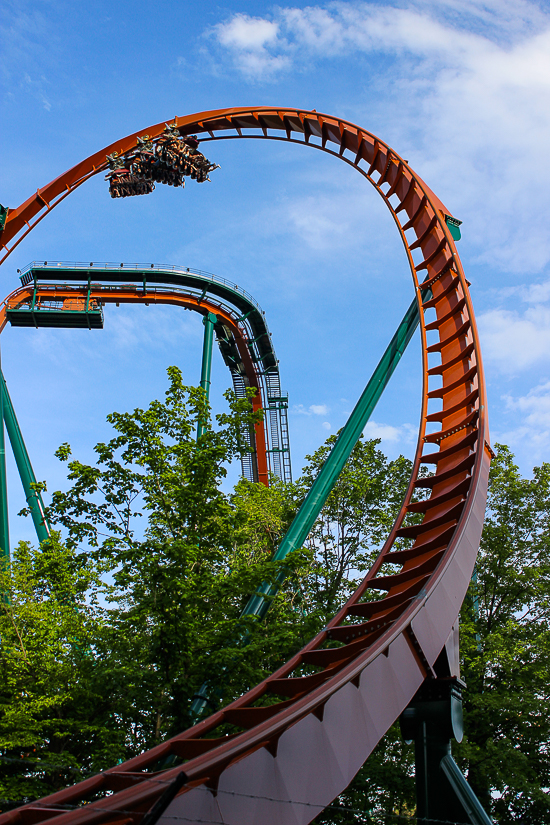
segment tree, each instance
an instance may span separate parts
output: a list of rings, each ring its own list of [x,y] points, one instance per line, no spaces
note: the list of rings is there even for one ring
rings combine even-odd
[[[40,797],[58,787],[63,787],[118,761],[124,753],[122,732],[112,725],[114,709],[98,677],[91,649],[104,635],[104,612],[96,601],[101,583],[98,569],[89,558],[62,545],[56,535],[38,551],[22,541],[15,550],[11,565],[0,571],[0,674],[0,796],[3,810],[21,801]]]
[[[550,549],[550,463],[534,468],[532,479],[522,479],[509,448],[496,444],[497,453],[491,468],[486,519],[474,579],[461,614],[461,645],[463,676],[467,684],[465,696],[465,740],[455,750],[475,793],[498,823],[520,822],[524,825],[550,824]]]
[[[64,527],[68,537],[63,545],[57,536],[38,550],[20,544],[0,582],[5,598],[0,615],[2,678],[0,689],[0,757],[4,771],[0,795],[15,804],[40,796],[131,756],[189,724],[189,702],[208,671],[219,671],[231,657],[227,650],[229,640],[234,640],[242,603],[254,585],[249,568],[235,560],[233,531],[234,508],[219,487],[227,463],[245,449],[240,433],[257,419],[248,402],[229,395],[229,412],[218,416],[218,428],[208,427],[197,443],[196,423],[210,421],[203,390],[183,387],[179,371],[172,367],[165,403],[154,401],[147,410],[109,416],[117,435],[106,444],[96,445],[97,463],[94,467],[71,459],[68,468],[72,486],[67,493],[55,492],[48,518]],[[255,575],[261,579],[275,575],[266,555]],[[62,460],[69,460],[71,447],[63,445],[57,453]],[[145,514],[146,527],[139,536],[136,526]]]
[[[256,420],[249,404],[228,394],[229,411],[212,424],[203,391],[182,386],[180,371],[171,367],[165,402],[155,401],[146,409],[108,416],[117,434],[107,443],[96,445],[97,464],[85,465],[72,458],[67,444],[57,454],[69,463],[70,490],[55,493],[48,516],[65,530],[65,544],[57,536],[39,551],[20,544],[9,570],[3,571],[2,588],[8,594],[0,618],[2,665],[7,676],[0,688],[0,751],[4,777],[1,794],[11,800],[31,799],[144,750],[193,723],[190,708],[193,696],[206,679],[212,687],[211,703],[227,702],[262,679],[308,641],[346,600],[369,567],[399,510],[412,466],[402,457],[390,463],[374,442],[360,439],[303,548],[284,560],[287,577],[263,619],[240,616],[248,598],[262,581],[275,581],[281,567],[270,559],[334,442],[334,435],[308,459],[302,476],[293,486],[274,481],[269,488],[241,480],[230,494],[220,489],[227,463],[247,449],[240,434]],[[550,822],[547,792],[549,781],[549,550],[550,464],[535,469],[533,480],[522,479],[507,448],[501,447],[491,469],[488,512],[477,569],[462,616],[463,669],[468,685],[465,704],[465,741],[454,750],[472,786],[502,825]],[[344,825],[352,817],[358,822],[393,822],[396,816],[410,816],[414,809],[413,750],[403,744],[394,725],[346,791],[317,821]],[[197,442],[197,421],[209,422]]]
[[[306,542],[314,560],[309,585],[309,598],[318,608],[322,607],[324,624],[332,616],[354,591],[375,559],[400,509],[412,470],[412,463],[402,456],[391,462],[379,448],[380,439],[366,440],[362,437],[355,446]],[[307,464],[296,486],[297,495],[301,499],[306,494],[337,440],[337,435],[331,435],[312,456],[306,456]]]
[[[230,495],[220,489],[227,462],[246,450],[240,433],[255,421],[250,404],[228,396],[229,412],[217,417],[217,428],[209,424],[197,442],[197,421],[211,422],[203,391],[182,386],[180,371],[171,367],[165,402],[154,401],[147,409],[108,416],[116,434],[109,442],[96,445],[97,462],[90,466],[72,458],[68,444],[58,450],[59,459],[69,462],[70,490],[54,493],[48,517],[64,529],[67,541],[31,552],[36,565],[28,574],[30,592],[38,586],[38,566],[45,552],[60,566],[69,558],[73,579],[62,588],[70,620],[87,622],[88,633],[76,647],[70,642],[71,627],[56,629],[65,640],[55,660],[60,670],[74,673],[66,701],[86,709],[88,720],[101,721],[103,741],[111,743],[112,751],[83,738],[94,762],[84,762],[78,741],[61,751],[66,765],[76,765],[80,774],[48,774],[40,787],[25,783],[27,798],[51,791],[91,770],[97,770],[142,751],[196,721],[188,714],[193,696],[206,678],[213,687],[211,701],[228,701],[265,677],[308,641],[352,590],[369,553],[369,542],[380,540],[375,519],[392,517],[385,511],[399,501],[399,493],[383,481],[388,473],[387,460],[373,443],[359,444],[351,460],[356,470],[341,477],[316,528],[323,535],[322,548],[315,535],[304,550],[293,553],[284,563],[288,575],[264,619],[240,617],[249,595],[264,581],[274,581],[281,568],[270,559],[302,499],[311,475],[316,472],[334,438],[309,460],[305,479],[293,486],[274,481],[269,488],[241,480]],[[20,741],[2,752],[16,759],[31,754],[43,766],[53,748],[38,733],[39,726],[52,724],[48,704],[30,709],[31,721],[27,752]],[[370,477],[375,478],[368,495],[369,527],[354,515],[362,484]],[[42,621],[45,628],[56,622],[55,603],[47,596]],[[17,694],[8,688],[2,710],[7,728]],[[32,609],[32,595],[13,602],[14,617]],[[12,590],[24,557],[16,553],[8,576]],[[6,785],[4,796],[20,800],[24,789]],[[88,596],[77,575],[86,570],[92,589]],[[332,547],[328,534],[335,528],[339,537]],[[53,676],[43,692],[56,693]],[[361,482],[354,478],[361,465],[363,474]]]
[[[107,688],[117,697],[120,725],[133,733],[127,745],[130,756],[193,724],[191,701],[205,679],[226,685],[252,678],[253,668],[240,653],[237,642],[246,627],[239,619],[244,600],[263,579],[271,579],[277,571],[261,543],[238,545],[237,538],[242,532],[244,486],[231,498],[219,488],[229,462],[248,449],[240,434],[259,419],[247,399],[239,400],[227,392],[229,412],[217,415],[217,429],[211,425],[209,408],[203,390],[182,385],[180,370],[168,368],[170,383],[164,402],[153,401],[147,409],[107,417],[118,434],[106,444],[96,444],[97,466],[89,466],[72,459],[69,464],[70,491],[54,493],[49,518],[65,527],[71,547],[87,542],[94,558],[111,574],[113,585],[103,588],[109,603],[109,648],[101,651]],[[140,536],[135,523],[145,515],[145,528]],[[64,446],[58,453],[63,460],[70,458],[70,448]],[[201,437],[196,437],[198,421],[204,425]],[[276,530],[278,522],[274,516],[270,529]]]
[[[460,635],[462,676],[467,685],[464,697],[464,741],[453,745],[453,753],[473,789],[494,820],[502,825],[547,825],[550,821],[550,572],[550,463],[533,469],[533,479],[522,478],[507,446],[496,445],[497,454],[490,471],[487,512],[475,574],[461,613]],[[321,823],[376,822],[398,823],[398,815],[410,816],[414,810],[413,749],[399,741],[399,731],[394,725],[344,793],[316,821]],[[365,811],[364,815],[349,813],[350,809]]]

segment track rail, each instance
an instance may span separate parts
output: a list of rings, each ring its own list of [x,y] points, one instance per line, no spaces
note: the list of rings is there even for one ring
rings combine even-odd
[[[0,823],[32,823],[47,820],[64,825],[112,822],[137,823],[184,767],[187,783],[159,820],[167,825],[176,818],[207,823],[307,823],[344,789],[387,729],[405,708],[423,681],[434,676],[434,666],[455,622],[473,570],[483,523],[490,458],[484,380],[478,338],[468,287],[446,219],[448,213],[442,203],[397,153],[373,134],[341,119],[297,109],[243,108],[207,112],[174,120],[182,134],[196,133],[208,140],[251,137],[302,143],[329,152],[357,169],[374,186],[393,216],[408,257],[420,310],[424,376],[421,424],[412,477],[398,517],[379,556],[351,599],[316,637],[279,670],[243,696],[199,724],[126,763],[1,817]],[[4,243],[14,245],[71,189],[105,167],[105,154],[128,151],[144,133],[156,140],[165,126],[161,123],[111,145],[58,178],[8,215]],[[178,757],[181,766],[160,772],[154,770],[165,756]],[[236,735],[224,738],[216,736],[217,727],[234,724]],[[422,464],[435,465],[435,475],[424,479],[419,473]],[[429,497],[414,501],[413,492],[424,489]],[[422,304],[421,292],[429,287],[433,296]],[[384,595],[376,601],[365,599],[374,590]],[[409,513],[423,520],[410,524]],[[342,647],[327,647],[337,639]]]
[[[35,316],[28,306],[35,305],[36,318],[44,318],[56,303],[60,312],[79,298],[81,302],[143,304],[172,304],[203,314],[210,312],[216,316],[215,333],[223,359],[230,371],[237,396],[244,397],[248,386],[256,388],[257,393],[253,400],[253,410],[265,409],[264,423],[256,425],[254,433],[244,433],[252,452],[243,456],[243,471],[246,478],[268,485],[270,471],[287,482],[291,480],[289,445],[284,440],[286,425],[286,405],[282,404],[278,363],[263,310],[247,292],[223,278],[181,267],[137,264],[71,264],[64,262],[33,262],[20,275],[23,287],[11,293],[0,310],[0,333],[8,320],[17,325],[35,326]],[[67,281],[86,285],[70,286]]]

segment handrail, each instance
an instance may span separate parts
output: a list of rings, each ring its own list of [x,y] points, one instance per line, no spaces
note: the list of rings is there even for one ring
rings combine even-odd
[[[111,262],[99,262],[95,261],[90,263],[80,262],[48,261],[33,261],[17,272],[22,280],[26,274],[37,268],[54,270],[58,268],[64,268],[89,272],[102,269],[112,271],[152,271],[156,273],[169,272],[177,274],[195,274],[203,278],[227,287],[231,290],[239,294],[263,314],[265,314],[258,302],[250,293],[230,280],[210,272],[195,268],[187,267],[180,265],[172,265],[153,263],[127,263],[119,264]]]

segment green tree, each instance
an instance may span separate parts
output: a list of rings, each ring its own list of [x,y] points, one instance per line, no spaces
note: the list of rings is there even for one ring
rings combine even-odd
[[[0,688],[0,755],[3,776],[0,797],[17,802],[38,797],[137,753],[189,724],[189,702],[208,671],[219,672],[231,657],[226,648],[235,635],[242,603],[254,585],[249,567],[236,559],[233,541],[235,508],[219,488],[229,461],[245,449],[240,433],[257,419],[248,402],[229,397],[229,412],[218,416],[217,428],[209,427],[197,442],[196,422],[210,420],[203,390],[183,387],[179,371],[172,368],[165,403],[154,401],[147,410],[109,416],[117,435],[106,444],[96,445],[97,463],[93,467],[70,459],[70,448],[65,444],[57,453],[62,460],[69,460],[70,491],[54,494],[48,518],[64,527],[68,537],[64,545],[56,538],[37,551],[24,544],[17,549],[0,582],[5,597],[0,614],[2,673]],[[274,574],[267,554],[255,575],[266,579]]]
[[[412,470],[412,463],[402,456],[391,462],[379,448],[379,440],[365,440],[362,436],[355,446],[309,535],[306,544],[312,555],[311,577],[308,583],[309,588],[310,610],[322,610],[324,623],[336,612],[354,591],[375,559],[395,520],[401,506]],[[337,435],[331,435],[312,456],[306,456],[307,464],[295,487],[298,501],[307,493],[337,439]]]
[[[463,676],[467,684],[465,696],[465,740],[455,749],[470,784],[487,809],[500,824],[520,822],[526,825],[540,825],[550,821],[550,463],[534,468],[532,479],[522,479],[509,448],[496,444],[497,454],[491,466],[487,512],[474,579],[461,614],[461,645]]]
[[[252,678],[251,667],[239,653],[236,642],[246,628],[238,619],[245,599],[263,579],[277,574],[262,543],[247,542],[241,550],[235,540],[242,528],[242,490],[230,498],[220,488],[228,463],[248,449],[240,434],[258,420],[248,400],[238,400],[228,392],[229,412],[217,415],[217,427],[211,426],[208,404],[202,389],[184,387],[178,368],[168,369],[170,383],[164,402],[155,401],[146,409],[107,417],[118,435],[105,444],[96,444],[97,464],[92,466],[69,460],[69,479],[74,483],[67,493],[55,492],[49,518],[65,527],[71,547],[87,543],[95,559],[111,574],[112,586],[103,588],[109,603],[109,649],[103,650],[105,687],[118,697],[120,725],[133,733],[128,743],[129,755],[152,746],[165,737],[188,727],[194,720],[189,714],[191,702],[206,676],[214,683],[223,681],[226,685]],[[66,445],[58,451],[61,459],[70,459],[70,449]],[[206,425],[198,441],[196,435],[199,420]],[[145,516],[145,529],[137,533],[140,516]],[[278,521],[274,515],[270,529],[276,530]]]
[[[408,472],[406,461],[388,462],[373,442],[360,442],[318,522],[306,548],[284,561],[288,575],[264,619],[240,617],[249,596],[263,580],[274,580],[281,568],[270,559],[335,438],[309,458],[303,479],[294,486],[274,481],[269,488],[241,480],[230,495],[221,491],[227,464],[246,449],[240,434],[255,421],[250,404],[228,396],[229,410],[212,425],[203,391],[182,386],[180,371],[171,367],[165,401],[154,401],[147,409],[108,416],[116,434],[109,442],[96,445],[96,463],[90,466],[72,458],[68,444],[58,450],[59,459],[68,462],[70,490],[54,493],[48,516],[65,530],[66,544],[55,543],[37,552],[27,548],[35,563],[26,573],[30,591],[40,586],[39,564],[48,557],[61,567],[70,557],[73,578],[59,591],[68,621],[88,624],[77,645],[70,642],[71,627],[56,626],[56,603],[49,590],[42,606],[44,631],[59,633],[66,640],[53,657],[61,674],[68,673],[65,713],[76,703],[84,712],[75,714],[75,729],[94,723],[103,733],[92,743],[90,736],[59,751],[66,765],[76,767],[80,773],[45,774],[42,785],[6,786],[3,796],[12,799],[41,795],[85,774],[137,753],[189,725],[192,698],[205,679],[213,686],[212,701],[228,701],[265,677],[308,641],[356,586],[386,525],[396,513]],[[48,705],[30,707],[27,751],[3,749],[15,759],[30,753],[43,766],[53,749],[37,733],[39,725],[51,725],[53,712]],[[7,686],[2,713],[7,731],[18,696],[13,686]],[[34,607],[30,593],[10,602],[13,620]],[[9,588],[25,568],[22,551],[13,558]],[[45,639],[32,653],[42,667],[52,647]],[[42,690],[45,697],[56,693],[53,674]],[[197,421],[210,422],[197,442]],[[92,761],[85,762],[82,753],[87,746]],[[10,656],[18,655],[12,644]],[[20,768],[11,771],[21,778]]]
[[[3,808],[17,802],[36,798],[117,762],[124,755],[123,734],[112,725],[113,706],[100,681],[94,664],[93,647],[103,638],[105,615],[97,600],[101,583],[99,571],[90,558],[62,545],[55,536],[38,551],[22,541],[16,548],[10,565],[0,571],[0,674],[0,796]]]
[[[487,513],[474,577],[462,610],[460,632],[462,675],[467,685],[464,697],[464,741],[453,745],[453,752],[467,779],[493,819],[501,824],[546,825],[550,822],[550,528],[550,463],[534,468],[532,479],[523,479],[508,448],[499,444],[490,472]],[[316,821],[327,823],[368,822],[397,822],[396,815],[410,816],[414,809],[413,749],[399,741],[399,731],[394,725],[344,793]],[[350,809],[366,812],[351,814]]]
[[[203,391],[182,386],[180,371],[170,368],[167,398],[135,412],[108,416],[116,434],[108,443],[97,445],[95,466],[74,461],[66,444],[58,455],[69,462],[70,490],[54,494],[49,514],[67,533],[65,545],[57,538],[39,551],[20,544],[10,569],[3,571],[2,588],[9,595],[2,607],[0,626],[2,666],[7,675],[0,685],[0,755],[3,777],[1,795],[9,799],[34,798],[137,753],[189,725],[192,698],[205,679],[214,687],[212,702],[228,701],[259,681],[308,641],[347,599],[372,562],[400,507],[412,466],[404,457],[390,463],[374,441],[360,440],[312,530],[305,547],[284,562],[289,575],[264,619],[240,617],[248,597],[262,581],[274,581],[280,569],[270,558],[332,446],[335,436],[308,458],[302,477],[292,486],[274,481],[270,488],[241,480],[231,494],[221,490],[227,464],[246,449],[240,434],[255,421],[250,404],[228,395],[229,411],[212,424]],[[550,464],[535,469],[533,480],[522,479],[506,447],[500,447],[491,471],[488,510],[477,570],[462,616],[463,671],[467,682],[464,742],[453,749],[473,788],[500,823],[550,823],[547,791],[549,784],[549,552]],[[414,811],[413,755],[394,725],[342,796],[317,820],[324,823],[391,822]],[[198,419],[210,422],[200,440],[195,439]]]

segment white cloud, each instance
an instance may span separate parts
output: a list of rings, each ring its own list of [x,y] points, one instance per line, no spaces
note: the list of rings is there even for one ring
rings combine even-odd
[[[503,432],[498,432],[493,436],[494,441],[508,444],[523,455],[528,457],[528,461],[532,465],[547,458],[550,447],[550,381],[544,381],[523,396],[504,396],[503,399],[509,412],[519,414],[521,423]]]
[[[386,55],[391,59],[374,68],[372,77],[378,85],[387,77],[384,111],[386,135],[428,181],[438,180],[438,193],[464,222],[463,233],[476,246],[478,260],[509,270],[538,271],[550,261],[550,246],[547,242],[547,193],[550,188],[550,166],[545,161],[550,133],[550,13],[532,2],[497,0],[446,1],[410,0],[405,7],[385,4],[341,2],[297,8],[290,6],[276,9],[271,17],[251,18],[239,13],[213,30],[222,62],[227,59],[249,80],[275,79],[276,75],[338,57],[352,59],[357,52],[367,56]],[[305,234],[321,238],[324,230],[322,216],[303,218]]]
[[[213,33],[220,45],[232,52],[241,72],[249,79],[265,79],[288,67],[290,62],[285,55],[274,55],[269,52],[266,47],[275,44],[278,38],[279,25],[263,18],[252,17],[238,12],[229,21],[214,26]]]
[[[310,405],[307,410],[302,404],[293,405],[293,406],[291,411],[298,414],[311,416],[310,415],[326,416],[328,414],[329,410],[328,406],[324,404],[315,405],[315,404]]]
[[[550,381],[545,381],[530,391],[527,395],[516,398],[509,396],[503,396],[507,406],[510,409],[518,410],[525,415],[525,419],[526,423],[550,430]]]
[[[522,287],[521,290],[522,300],[526,302],[535,304],[547,302],[550,298],[550,280],[545,282]]]
[[[381,439],[382,441],[397,442],[401,440],[402,434],[401,429],[387,424],[380,424],[373,421],[369,421],[364,428],[363,432],[366,438],[371,439]]]
[[[336,198],[342,201],[342,210],[337,209],[334,198],[305,197],[291,203],[285,212],[285,216],[291,227],[306,244],[314,249],[325,249],[347,243],[350,232],[348,220],[350,216],[348,211],[345,197],[340,195]]]
[[[395,444],[400,443],[409,447],[415,443],[418,436],[418,429],[408,423],[406,423],[398,427],[391,425],[370,420],[363,430],[363,435],[368,439],[380,439],[382,442]]]
[[[245,14],[238,13],[231,20],[224,24],[219,24],[216,28],[220,43],[227,47],[242,49],[255,50],[263,48],[266,44],[274,42],[277,38],[279,28],[277,24],[261,18],[252,18]]]
[[[43,86],[48,84],[47,80],[43,75],[38,79],[33,79],[28,73],[24,73],[22,80],[22,86],[34,96],[38,100],[42,103],[44,109],[49,112],[52,107],[51,103],[42,90]]]
[[[512,373],[550,359],[550,308],[539,304],[529,308],[524,312],[499,308],[480,314],[478,319],[484,361],[504,373]]]
[[[323,404],[321,405],[310,405],[309,409],[310,409],[311,413],[315,415],[326,416],[328,412],[328,407]]]

